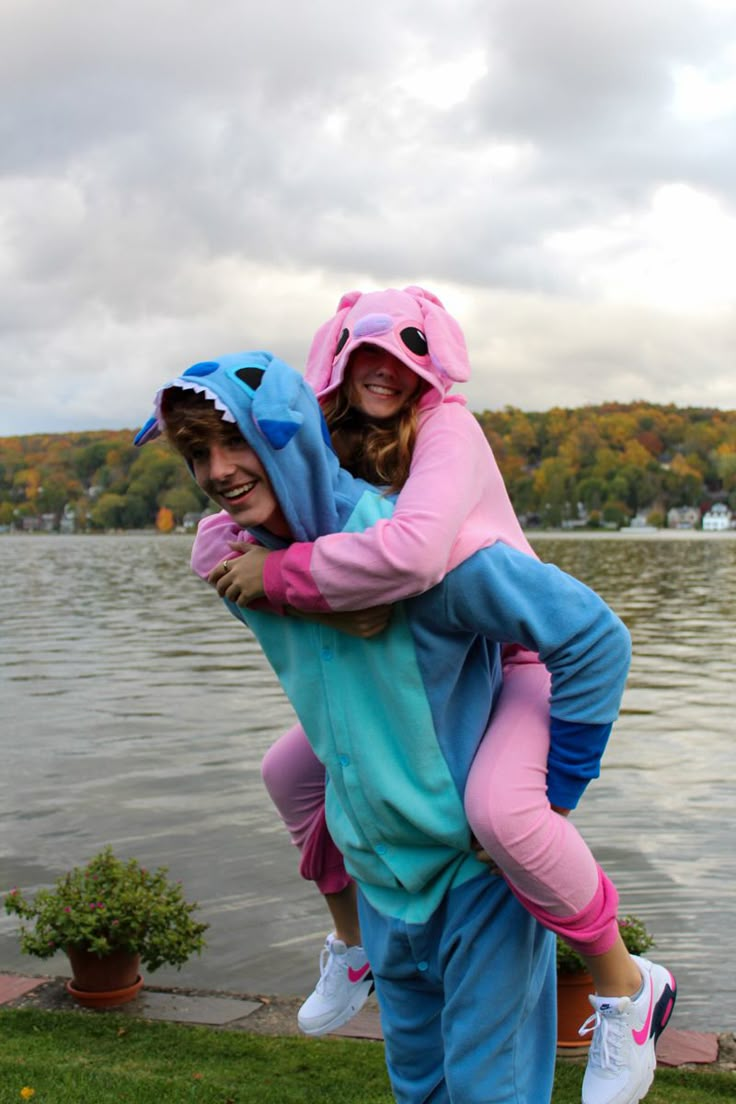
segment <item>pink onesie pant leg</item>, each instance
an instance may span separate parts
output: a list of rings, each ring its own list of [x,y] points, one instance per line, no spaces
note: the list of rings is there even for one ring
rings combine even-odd
[[[465,796],[466,814],[475,837],[502,870],[516,896],[543,925],[563,936],[574,948],[588,954],[600,954],[611,948],[617,933],[617,893],[570,819],[552,811],[545,788],[549,747],[549,674],[541,663],[518,663],[505,666],[503,689],[469,775]]]
[[[338,893],[352,881],[345,870],[342,856],[332,839],[325,823],[325,769],[315,755],[301,726],[295,725],[276,741],[264,756],[261,768],[262,777],[267,790],[289,832],[292,841],[301,851],[300,873],[305,879],[314,881],[321,893]]]

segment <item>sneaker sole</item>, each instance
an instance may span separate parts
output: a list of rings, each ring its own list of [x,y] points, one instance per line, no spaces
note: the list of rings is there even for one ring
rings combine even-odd
[[[318,1036],[329,1033],[346,1024],[360,1011],[375,988],[373,980],[371,977],[356,985],[353,998],[340,1014],[327,1023],[317,1026],[304,1026],[297,1016],[297,1022],[299,1029],[303,1034],[311,1036]]]

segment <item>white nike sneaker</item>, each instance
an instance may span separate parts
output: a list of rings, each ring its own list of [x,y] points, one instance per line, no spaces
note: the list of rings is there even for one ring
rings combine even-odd
[[[320,978],[315,989],[300,1008],[297,1019],[300,1030],[307,1035],[322,1035],[342,1026],[357,1014],[374,988],[373,978],[364,949],[360,946],[348,946],[333,933],[327,937],[320,959]]]
[[[578,1034],[594,1033],[582,1089],[582,1104],[638,1104],[647,1094],[653,1080],[656,1064],[655,1043],[670,1019],[676,996],[676,981],[667,969],[646,959],[633,956],[641,971],[644,984],[643,991],[634,999],[627,997],[609,998],[592,995],[589,999],[595,1011],[581,1027]]]

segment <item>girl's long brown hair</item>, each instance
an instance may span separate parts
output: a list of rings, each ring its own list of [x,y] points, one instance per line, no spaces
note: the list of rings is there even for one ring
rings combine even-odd
[[[417,405],[424,388],[419,387],[414,395],[393,418],[385,420],[371,420],[350,403],[350,384],[343,380],[339,388],[321,401],[322,410],[329,428],[333,445],[342,465],[354,475],[374,484],[386,485],[391,493],[398,493],[408,479],[417,431]]]

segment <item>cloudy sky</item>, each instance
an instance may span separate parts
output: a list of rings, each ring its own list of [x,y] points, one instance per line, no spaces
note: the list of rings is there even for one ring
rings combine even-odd
[[[0,435],[137,426],[147,417],[156,386],[192,362],[244,347],[270,348],[300,367],[316,326],[333,313],[341,292],[419,283],[439,295],[465,328],[475,374],[464,390],[473,410],[515,405],[531,411],[612,400],[736,407],[736,0],[286,0],[0,0]]]

